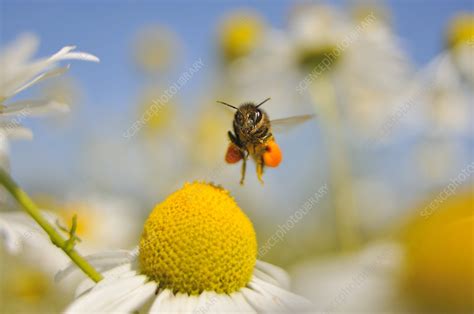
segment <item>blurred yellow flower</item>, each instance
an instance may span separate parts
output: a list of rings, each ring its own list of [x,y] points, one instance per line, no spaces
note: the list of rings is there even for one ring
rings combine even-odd
[[[406,248],[406,283],[407,289],[424,308],[440,311],[467,311],[472,312],[474,308],[473,290],[474,284],[474,248],[473,244],[474,218],[474,211],[473,204],[474,198],[473,187],[471,186],[455,195],[450,196],[428,215],[422,215],[408,226],[405,234],[404,241]]]
[[[340,15],[338,11],[330,7],[321,5],[298,5],[295,9],[291,16],[290,23],[290,30],[294,39],[296,58],[299,65],[306,72],[310,72],[315,68],[325,62],[329,64],[324,64],[329,70],[343,56],[343,50],[339,46],[348,30],[348,26]]]
[[[30,303],[35,303],[39,301],[47,293],[50,288],[51,283],[49,279],[45,273],[43,273],[36,269],[30,268],[23,268],[21,269],[13,268],[13,272],[12,276],[15,280],[11,280],[10,287],[10,292],[16,297],[25,302]]]
[[[470,13],[462,13],[453,19],[448,27],[446,37],[446,44],[450,50],[453,62],[461,76],[466,79],[474,87],[474,64],[473,60],[474,48],[474,14]]]
[[[58,285],[53,283],[51,274],[43,271],[42,267],[39,267],[37,263],[25,261],[22,257],[3,255],[0,251],[0,256],[3,271],[0,283],[0,296],[1,304],[0,306],[2,313],[58,313],[64,306],[72,294],[72,289],[69,290],[67,285]],[[49,249],[47,252],[43,250],[43,254],[50,254]],[[61,294],[60,298],[57,297]]]
[[[168,29],[162,26],[153,25],[143,29],[137,34],[134,45],[134,55],[136,64],[144,71],[153,73],[158,71],[165,70],[173,64],[179,51],[179,43],[176,35]]]
[[[474,14],[464,13],[457,16],[453,19],[448,27],[446,37],[446,41],[449,48],[456,48],[461,45],[467,44],[474,45]]]
[[[144,136],[152,137],[158,133],[164,130],[169,126],[173,119],[176,115],[176,111],[174,105],[170,101],[163,103],[160,99],[161,94],[155,90],[153,91],[147,91],[143,97],[142,96],[141,104],[138,111],[138,117],[145,122],[144,131]],[[160,110],[156,110],[157,107]]]
[[[241,10],[233,13],[225,18],[220,26],[219,39],[219,43],[222,55],[226,61],[230,62],[247,55],[252,52],[262,39],[263,33],[264,23],[260,16],[251,11]]]
[[[389,24],[391,21],[391,15],[389,9],[380,1],[374,1],[366,3],[356,3],[354,7],[352,8],[351,13],[353,19],[358,23],[362,22],[368,18],[372,15],[376,16],[377,19],[386,24]]]
[[[90,253],[99,249],[103,249],[111,247],[123,247],[128,245],[138,234],[138,226],[133,224],[137,209],[131,201],[110,196],[88,194],[75,197],[70,197],[65,200],[59,200],[49,195],[42,194],[35,197],[37,203],[42,208],[47,208],[56,214],[59,218],[59,224],[67,229],[70,229],[73,215],[77,215],[77,228],[76,233],[82,241],[76,245],[83,253]],[[114,233],[117,230],[122,230],[119,234]]]
[[[203,107],[196,121],[197,125],[194,133],[191,155],[197,163],[202,163],[207,166],[211,164],[214,165],[219,161],[223,161],[224,159],[225,151],[228,143],[227,132],[231,126],[232,116],[233,113],[219,106],[212,103],[209,105]]]

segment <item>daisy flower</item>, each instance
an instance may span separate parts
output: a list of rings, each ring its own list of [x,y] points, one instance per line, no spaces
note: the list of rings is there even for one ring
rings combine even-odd
[[[38,40],[33,34],[26,34],[21,36],[14,42],[2,50],[0,54],[0,64],[2,71],[0,78],[0,116],[3,117],[16,114],[25,110],[29,110],[29,114],[43,112],[47,109],[63,109],[65,104],[61,104],[47,99],[37,100],[24,100],[6,103],[7,100],[28,88],[46,79],[61,75],[68,71],[69,66],[59,66],[59,62],[65,60],[81,60],[99,62],[98,58],[88,53],[74,51],[75,46],[66,46],[61,49],[52,56],[31,61],[30,59],[37,49],[38,44]]]
[[[137,211],[137,205],[131,200],[117,197],[111,194],[107,195],[99,195],[95,193],[89,193],[85,192],[72,195],[64,200],[57,200],[48,196],[40,196],[36,198],[36,202],[40,207],[47,208],[52,212],[56,213],[64,222],[71,222],[74,215],[77,215],[77,227],[76,234],[82,241],[75,246],[82,253],[89,254],[112,247],[117,247],[129,245],[131,240],[139,233],[137,226],[131,223],[138,216]],[[116,230],[122,230],[121,234],[114,234]],[[107,218],[107,224],[100,223]],[[66,225],[65,227],[69,229],[71,225]]]
[[[26,34],[21,36],[15,41],[0,51],[0,108],[0,167],[8,171],[9,167],[9,138],[32,138],[32,132],[21,125],[22,120],[32,115],[43,113],[57,109],[64,110],[66,105],[47,98],[43,99],[8,101],[13,97],[30,87],[46,79],[61,75],[68,70],[69,66],[58,66],[60,61],[73,59],[98,62],[99,58],[87,53],[74,51],[75,46],[66,46],[51,56],[31,61],[31,57],[37,51],[38,40],[34,35]],[[21,247],[21,243],[30,238],[33,233],[42,232],[25,213],[15,213],[1,212],[0,217],[0,236],[9,252],[17,252]],[[0,190],[0,205],[5,208],[6,197],[3,190]],[[43,239],[35,236],[31,240]]]
[[[81,284],[77,291],[78,298],[66,309],[66,313],[81,313],[87,311],[114,311],[179,312],[194,313],[217,312],[226,313],[231,311],[252,312],[278,312],[310,309],[310,303],[303,298],[287,291],[288,279],[285,272],[274,266],[256,259],[257,251],[257,244],[255,232],[250,221],[226,190],[213,185],[202,183],[190,183],[169,196],[165,201],[155,207],[145,223],[138,251],[103,254],[90,260],[94,266],[101,264],[101,260],[107,260],[109,270],[103,273],[104,279],[97,284],[89,280]],[[115,260],[117,266],[110,269],[110,260]]]
[[[297,86],[297,90],[301,93],[308,91],[321,112],[335,109],[326,107],[334,107],[325,98],[327,93],[326,89],[336,89],[342,118],[349,120],[347,125],[352,124],[351,131],[356,130],[361,133],[356,135],[371,135],[390,112],[390,104],[396,101],[401,91],[406,88],[406,84],[412,73],[408,58],[402,49],[398,39],[393,33],[384,17],[380,15],[376,8],[365,9],[364,14],[358,14],[354,17],[331,6],[319,5],[298,5],[290,18],[289,31],[294,47],[293,57],[305,76]],[[325,79],[335,87],[323,85],[319,86]]]
[[[472,88],[474,81],[474,71],[472,59],[474,51],[474,15],[460,14],[453,19],[446,30],[446,49],[427,64],[424,68],[429,77],[429,81],[425,83],[425,91],[419,98],[419,113],[414,120],[422,129],[422,141],[415,149],[413,157],[417,168],[420,172],[420,177],[429,185],[443,185],[461,167],[471,159],[468,149],[464,144],[465,140],[472,140],[473,136],[471,118],[474,112],[472,100]]]
[[[149,25],[139,31],[134,41],[133,48],[134,61],[141,70],[149,74],[156,74],[169,69],[175,64],[180,52],[181,45],[175,33],[163,26],[159,25]]]
[[[455,17],[450,24],[447,31],[446,41],[452,57],[453,61],[459,72],[468,82],[471,86],[474,85],[474,65],[472,61],[472,58],[474,50],[474,14],[470,13],[462,13]]]
[[[259,15],[252,11],[248,10],[238,10],[227,16],[221,22],[218,41],[219,41],[219,48],[224,62],[233,62],[252,53],[258,46],[263,36],[264,30],[264,24]]]

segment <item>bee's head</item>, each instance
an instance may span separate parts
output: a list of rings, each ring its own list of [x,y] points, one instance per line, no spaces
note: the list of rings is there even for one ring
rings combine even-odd
[[[264,112],[252,103],[248,103],[241,106],[235,113],[234,120],[237,126],[244,131],[250,132],[258,126],[264,116]]]
[[[257,105],[253,103],[247,103],[243,104],[238,108],[233,106],[226,103],[219,102],[237,110],[234,116],[234,123],[236,127],[246,133],[254,133],[259,126],[262,120],[268,119],[265,112],[258,108],[263,104],[271,98],[267,98],[267,99]]]

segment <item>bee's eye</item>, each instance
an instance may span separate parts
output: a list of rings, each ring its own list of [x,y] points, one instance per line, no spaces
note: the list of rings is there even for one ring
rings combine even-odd
[[[262,118],[262,114],[260,110],[257,110],[255,114],[255,120],[254,120],[256,123],[260,122]]]
[[[239,112],[237,112],[235,118],[238,124],[243,124],[243,115]]]

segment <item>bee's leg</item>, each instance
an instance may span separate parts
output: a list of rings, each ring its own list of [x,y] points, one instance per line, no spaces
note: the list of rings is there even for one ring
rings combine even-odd
[[[248,156],[249,155],[244,153],[243,161],[241,171],[241,177],[240,184],[243,185],[244,183],[245,176],[246,172],[246,165],[248,157]]]
[[[231,142],[236,145],[240,147],[239,142],[234,134],[230,131],[228,131],[228,136]]]
[[[257,177],[260,182],[261,183],[263,184],[264,182],[262,177],[263,175],[264,170],[264,166],[263,159],[261,159],[257,162],[256,167]]]

